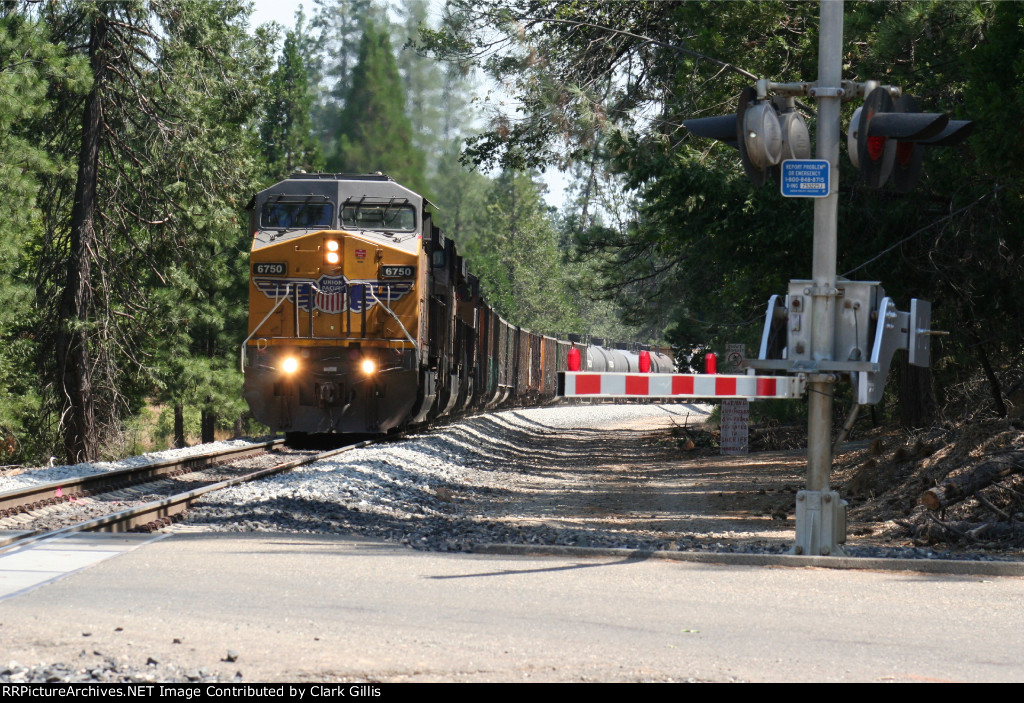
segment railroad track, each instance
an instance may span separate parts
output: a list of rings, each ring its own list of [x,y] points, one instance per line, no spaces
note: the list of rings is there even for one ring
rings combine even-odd
[[[246,461],[263,454],[280,451],[283,447],[283,439],[137,467],[43,484],[0,494],[0,529],[9,533],[0,535],[0,553],[46,539],[82,531],[124,532],[129,531],[151,531],[171,524],[174,518],[205,494],[249,481],[256,480],[380,441],[370,440],[323,452],[293,452],[289,460],[260,467],[246,466]],[[193,486],[189,490],[174,492],[172,481]],[[133,503],[129,508],[121,507],[128,502]],[[154,499],[154,494],[164,494]]]

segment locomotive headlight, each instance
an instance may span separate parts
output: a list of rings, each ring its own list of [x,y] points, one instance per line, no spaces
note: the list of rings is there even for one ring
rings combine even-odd
[[[336,240],[326,240],[325,245],[327,252],[324,259],[331,265],[337,265],[340,261],[340,243]]]
[[[293,357],[286,357],[282,363],[282,368],[285,373],[290,374],[295,373],[298,369],[299,363],[297,358]]]
[[[368,375],[373,374],[376,370],[376,363],[372,359],[366,358],[361,362],[361,367],[363,372]]]

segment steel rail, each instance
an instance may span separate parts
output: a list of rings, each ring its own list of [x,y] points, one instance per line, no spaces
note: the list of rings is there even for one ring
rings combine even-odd
[[[371,439],[359,443],[282,463],[276,466],[258,470],[251,473],[218,482],[196,489],[114,513],[53,530],[40,530],[20,533],[0,539],[0,554],[41,541],[84,531],[126,532],[136,527],[169,518],[186,510],[193,503],[207,493],[290,470],[299,466],[323,460],[348,451],[381,442],[383,439]]]
[[[194,471],[221,463],[227,458],[236,459],[261,454],[284,443],[283,438],[239,447],[233,447],[204,454],[169,459],[141,466],[70,478],[8,491],[0,494],[0,512],[30,505],[37,507],[67,501],[70,497],[83,491],[92,491],[96,487],[127,482],[136,482],[142,479],[151,479],[169,475],[179,470]]]

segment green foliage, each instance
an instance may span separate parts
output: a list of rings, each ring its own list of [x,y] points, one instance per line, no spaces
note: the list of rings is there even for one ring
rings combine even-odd
[[[806,399],[794,400],[774,400],[762,400],[750,404],[750,423],[755,424],[769,423],[792,424],[800,424],[806,421],[808,409]]]
[[[269,167],[268,181],[277,181],[298,170],[319,171],[321,166],[320,146],[312,131],[311,111],[314,99],[307,66],[300,52],[297,32],[287,32],[284,44],[277,68],[270,78],[267,88],[266,114],[262,122],[260,131],[265,158]]]
[[[1018,189],[1022,178],[1019,165],[1024,154],[1024,146],[1019,139],[1009,137],[1008,132],[1024,121],[1024,96],[1019,89],[1024,83],[1024,4],[1014,3],[993,3],[970,13],[971,20],[984,9],[991,14],[990,21],[983,25],[984,35],[974,49],[961,58],[963,75],[962,113],[970,106],[969,117],[977,121],[979,127],[971,138],[971,151],[978,159],[980,166],[994,177],[1012,184]]]
[[[433,200],[439,208],[434,215],[435,223],[461,246],[464,242],[486,236],[488,229],[486,207],[493,181],[477,171],[466,168],[459,160],[461,144],[453,139],[439,161],[436,177],[432,180]]]
[[[412,187],[426,191],[423,155],[412,146],[417,143],[441,157],[459,137],[466,100],[458,70],[446,74],[410,49],[392,50],[388,13],[364,0],[320,1],[311,27],[299,12],[296,30],[288,33],[275,71],[270,64],[276,37],[273,27],[247,31],[247,10],[242,2],[127,2],[0,5],[0,188],[0,291],[6,304],[0,314],[0,461],[49,455],[71,410],[96,421],[80,425],[114,452],[126,447],[125,417],[140,417],[149,403],[176,404],[227,427],[243,413],[236,347],[244,336],[249,246],[242,206],[266,182],[297,168],[320,168],[316,130],[340,136],[347,163],[335,162],[335,168],[362,171],[385,170]],[[99,114],[97,170],[90,176],[82,147],[87,103]],[[408,0],[396,29],[404,44],[426,18],[426,3]],[[456,182],[480,178],[456,166],[454,156],[448,162],[447,192],[462,197]],[[95,193],[96,209],[73,214],[76,190]],[[67,369],[59,363],[71,358],[87,380],[69,393]],[[75,340],[62,357],[53,355],[57,340]],[[105,41],[97,40],[96,27],[106,27]],[[80,280],[83,295],[70,294]],[[90,63],[89,46],[100,59]],[[372,155],[361,144],[375,145]]]
[[[464,155],[473,163],[568,168],[578,177],[575,205],[582,212],[568,223],[587,262],[589,286],[617,303],[625,318],[663,329],[683,357],[732,342],[756,343],[766,298],[784,290],[786,279],[810,277],[812,209],[805,201],[784,200],[770,187],[755,191],[745,177],[734,149],[690,137],[680,124],[686,118],[734,112],[739,91],[759,77],[780,81],[813,80],[817,73],[817,5],[781,2],[743,3],[574,2],[567,0],[507,0],[481,5],[465,0],[452,0],[444,28],[425,34],[423,44],[443,58],[476,64],[509,87],[520,109],[498,111],[485,132],[470,140]],[[845,3],[844,79],[877,79],[915,94],[923,109],[975,120],[979,129],[966,145],[928,152],[922,182],[906,195],[866,189],[846,162],[841,164],[839,271],[861,280],[879,280],[903,307],[911,296],[933,300],[935,326],[953,331],[932,353],[954,363],[939,363],[939,385],[957,383],[963,366],[984,366],[996,398],[1000,386],[1023,376],[1024,300],[1019,291],[1024,253],[1017,225],[1023,214],[1016,154],[1022,147],[1014,134],[1024,110],[1024,11],[1020,3],[964,2]],[[625,198],[640,201],[630,214],[607,202],[616,181],[608,175],[621,177]],[[847,119],[856,104],[843,107]]]
[[[134,413],[159,391],[177,392],[173,360],[196,353],[211,359],[204,381],[212,390],[201,397],[205,407],[222,401],[219,411],[238,412],[237,397],[214,389],[238,384],[238,372],[224,359],[245,318],[237,305],[229,303],[245,285],[235,264],[241,232],[239,211],[263,172],[254,128],[260,109],[272,35],[262,30],[250,37],[244,7],[236,2],[51,3],[14,16],[48,36],[50,49],[34,63],[44,80],[40,92],[20,91],[26,97],[44,96],[21,124],[50,164],[38,169],[34,211],[22,202],[14,209],[35,218],[8,241],[25,257],[21,264],[35,290],[31,313],[16,312],[22,343],[31,345],[33,384],[43,402],[36,400],[37,436],[46,437],[59,426],[67,427],[68,452],[93,457],[98,442],[121,442],[120,418]],[[95,171],[82,145],[88,134],[99,135]],[[69,375],[62,358],[81,370],[86,381],[69,390]],[[94,191],[96,208],[75,210],[72,203]],[[92,416],[94,425],[67,425],[67,417]],[[99,126],[83,125],[86,106],[99,116]],[[60,347],[71,337],[73,354],[61,357]],[[74,449],[76,433],[94,433]],[[90,62],[88,46],[105,59]],[[106,26],[106,43],[96,39]],[[84,292],[71,296],[72,285]]]
[[[562,334],[579,328],[580,322],[568,287],[563,253],[558,248],[559,236],[550,213],[542,200],[542,186],[526,173],[504,172],[492,182],[485,199],[483,227],[475,230],[463,229],[461,233],[460,249],[469,260],[473,271],[480,277],[484,296],[506,319],[533,331],[549,334]]]
[[[428,170],[435,170],[444,143],[453,137],[455,130],[453,119],[459,106],[447,104],[446,99],[452,99],[451,75],[446,75],[440,63],[415,51],[409,44],[415,41],[420,27],[426,24],[429,8],[428,0],[402,0],[402,23],[393,30],[396,45],[399,49],[397,57],[397,68],[402,79],[406,101],[406,111],[413,129],[414,144],[427,158]]]
[[[353,71],[351,87],[341,114],[336,150],[328,155],[328,168],[338,172],[361,173],[384,172],[417,192],[426,192],[424,175],[425,163],[423,153],[414,146],[412,126],[405,112],[405,96],[387,31],[377,29],[371,19],[367,20],[360,46],[358,61]]]
[[[161,410],[153,429],[153,438],[160,445],[167,448],[172,447],[174,442],[174,406],[165,406]],[[187,406],[183,410],[183,428],[185,437],[198,438],[201,432],[201,415],[198,408]]]
[[[168,226],[178,250],[167,262],[164,278],[174,282],[162,291],[154,279],[153,318],[162,321],[163,339],[154,358],[154,372],[150,377],[157,399],[187,405],[228,422],[246,412],[241,397],[241,375],[235,361],[239,340],[244,337],[247,318],[243,301],[247,295],[248,269],[245,258],[249,242],[239,214],[246,200],[259,186],[259,145],[251,131],[253,114],[257,114],[266,89],[261,85],[269,70],[264,39],[248,37],[243,25],[212,14],[198,14],[192,20],[198,27],[180,27],[181,42],[167,58],[182,62],[186,68],[200,75],[217,70],[221,77],[206,90],[183,95],[183,110],[194,109],[194,131],[173,146],[178,163],[187,152],[196,171],[189,175],[175,173],[172,187],[176,202],[187,203]],[[293,133],[277,146],[299,153],[304,142]],[[219,47],[215,56],[201,50],[207,45]]]
[[[901,196],[866,190],[850,180],[851,196],[839,218],[850,235],[840,246],[840,269],[862,279],[878,278],[898,301],[918,296],[933,301],[933,327],[951,331],[951,336],[932,346],[938,397],[942,398],[948,388],[965,382],[965,369],[985,367],[993,409],[1002,413],[1001,384],[1014,382],[1021,373],[1021,342],[1024,337],[1024,304],[1019,293],[1024,251],[1016,223],[1024,213],[1020,175],[1011,164],[1020,147],[1013,131],[1024,106],[1021,101],[1024,36],[1020,3],[959,3],[910,3],[856,5],[855,26],[867,39],[857,45],[856,62],[861,76],[876,73],[916,94],[925,109],[951,111],[955,118],[975,120],[976,130],[964,145],[926,152],[924,178],[912,192]]]
[[[33,294],[36,247],[44,229],[39,209],[46,204],[39,199],[40,179],[57,171],[58,165],[39,140],[34,128],[37,123],[53,119],[53,105],[46,94],[51,80],[79,86],[84,84],[82,64],[63,55],[62,48],[51,41],[46,26],[15,11],[0,11],[0,192],[0,295],[5,303],[0,309],[0,464],[22,460],[48,452],[47,442],[50,438],[39,420],[43,382],[35,365],[31,363],[40,349],[33,329],[39,320]]]
[[[295,28],[304,60],[309,68],[311,82],[316,88],[317,93],[312,115],[314,130],[321,139],[326,151],[330,150],[334,141],[340,113],[351,87],[352,72],[357,62],[360,38],[363,34],[366,18],[371,15],[372,0],[314,0],[315,9],[308,32],[301,32],[301,23]]]

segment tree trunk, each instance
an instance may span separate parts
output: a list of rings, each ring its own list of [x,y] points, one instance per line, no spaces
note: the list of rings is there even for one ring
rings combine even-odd
[[[90,65],[94,82],[85,104],[74,202],[72,207],[66,283],[60,299],[55,345],[59,392],[66,405],[62,418],[65,455],[68,463],[97,459],[99,444],[95,402],[91,382],[92,360],[87,329],[92,294],[91,277],[91,257],[96,248],[95,228],[97,183],[103,107],[102,89],[106,70],[107,37],[108,27],[107,18],[100,13],[91,27],[89,45]]]
[[[920,367],[909,364],[907,356],[901,354],[898,377],[899,407],[901,425],[909,429],[925,427],[932,425],[934,420],[936,406],[932,384],[932,373],[931,368]]]
[[[214,412],[203,409],[201,412],[201,439],[202,443],[209,443],[215,441],[215,427],[217,416]]]
[[[173,442],[175,448],[184,448],[186,445],[184,433],[184,427],[183,406],[179,403],[174,404],[174,435]]]
[[[1007,412],[1006,408],[1002,395],[1001,386],[989,360],[983,344],[977,334],[971,334],[974,340],[979,354],[979,360],[988,382],[993,399],[993,408],[1000,417],[1007,417]]]
[[[215,441],[215,427],[217,418],[217,414],[213,407],[213,397],[207,396],[204,402],[204,406],[201,412],[201,443],[209,443]],[[210,359],[216,358],[216,336],[214,330],[206,329],[205,350],[206,356]],[[207,294],[212,306],[213,303],[213,294],[212,291]]]

